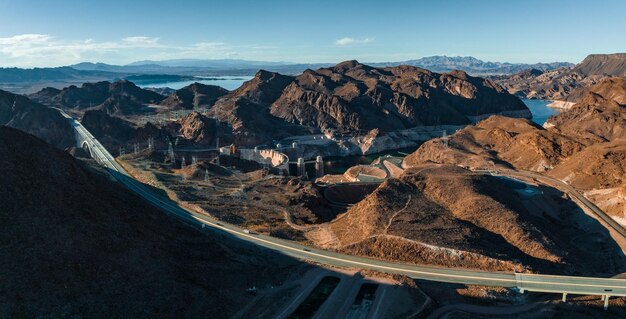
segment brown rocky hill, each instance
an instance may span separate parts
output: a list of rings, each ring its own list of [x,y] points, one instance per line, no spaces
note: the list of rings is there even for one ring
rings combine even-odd
[[[581,231],[572,220],[575,209],[560,201],[558,193],[547,195],[555,190],[546,190],[541,200],[558,211],[564,207],[570,207],[559,213],[546,213],[556,218],[545,218],[535,212],[539,208],[525,205],[518,193],[496,177],[476,174],[458,167],[449,165],[427,165],[408,170],[401,178],[388,180],[362,201],[352,207],[342,216],[330,223],[329,230],[336,242],[335,248],[341,251],[374,257],[412,262],[497,270],[521,270],[522,266],[529,267],[536,271],[582,272],[607,271],[600,263],[588,263],[591,254],[598,258],[606,252],[589,252],[584,248],[571,243],[571,236]],[[617,260],[623,259],[623,255],[617,254],[618,247],[614,245]],[[554,231],[557,226],[563,231]]]
[[[607,77],[595,85],[585,89],[579,101],[573,106],[570,109],[548,119],[546,126],[552,130],[579,140],[586,143],[603,142],[626,137],[626,78],[620,77]]]
[[[23,96],[10,93],[0,90],[0,125],[6,125],[30,133],[59,148],[66,148],[74,145],[74,134],[73,130],[66,119],[57,111],[46,107]]]
[[[0,318],[36,317],[100,317],[104,314],[110,317],[185,317],[228,318],[254,298],[244,291],[253,284],[259,287],[285,281],[298,263],[281,256],[211,233],[204,234],[167,216],[111,181],[106,174],[77,161],[65,152],[53,148],[35,137],[11,128],[0,126],[0,219],[3,229],[0,233],[2,267],[0,271]]]
[[[572,72],[578,73],[584,76],[599,75],[604,76],[606,75],[611,76],[626,77],[626,53],[617,53],[613,54],[592,54],[588,56],[579,64],[573,68]]]
[[[104,110],[90,110],[85,112],[81,120],[81,124],[109,150],[115,154],[119,147],[129,147],[132,142],[146,143],[149,138],[158,139],[167,139],[170,135],[166,129],[157,126],[149,122],[144,125],[137,125],[121,118],[108,115]]]
[[[508,76],[501,76],[493,77],[494,81],[503,87],[510,93],[522,98],[535,99],[566,100],[569,96],[579,88],[584,85],[583,82],[593,83],[593,79],[585,80],[585,77],[578,73],[573,73],[570,68],[562,68],[543,72],[536,70],[528,70]]]
[[[375,129],[386,132],[426,125],[467,124],[487,115],[501,113],[521,117],[530,117],[530,113],[522,102],[491,81],[470,76],[461,71],[439,74],[415,67],[407,66],[376,68],[361,64],[356,61],[346,61],[329,68],[323,68],[316,71],[307,70],[297,77],[290,77],[271,72],[261,71],[241,87],[218,100],[211,112],[215,116],[231,124],[242,141],[258,142],[281,138],[289,134],[301,134],[313,131],[332,130],[341,133],[352,134]]]
[[[542,172],[568,182],[582,192],[597,205],[622,224],[626,226],[626,171],[624,165],[626,154],[626,78],[608,77],[594,86],[586,89],[581,100],[570,109],[550,118],[545,129],[519,119],[508,119],[495,116],[459,131],[450,137],[447,148],[441,139],[433,140],[425,143],[415,152],[406,158],[405,166],[409,167],[431,162],[462,165],[474,168],[491,168],[495,165]]]
[[[316,71],[307,70],[284,89],[283,93],[272,105],[271,113],[290,122],[311,126],[324,130],[330,129],[345,133],[376,128],[382,132],[421,126],[452,124],[471,124],[474,117],[510,111],[529,112],[524,104],[518,99],[508,94],[500,87],[491,81],[480,78],[472,77],[461,71],[439,74],[415,67],[403,66],[384,68],[375,68],[352,61],[347,61],[330,68],[323,68]]]
[[[293,81],[293,77],[282,75],[278,73],[259,70],[252,79],[246,82],[240,87],[219,99],[209,113],[213,117],[231,125],[237,144],[254,145],[289,136],[305,134],[311,131],[299,125],[294,125],[287,122],[270,114],[270,106],[282,93],[283,89]]]
[[[579,190],[583,191],[586,197],[593,201],[600,208],[626,227],[626,137],[609,142],[594,144],[568,158],[546,174],[566,181]]]
[[[557,165],[565,158],[581,150],[584,145],[566,136],[545,129],[532,122],[525,119],[516,119],[499,116],[493,116],[472,126],[467,127],[450,136],[447,147],[441,139],[430,140],[422,145],[418,150],[406,157],[404,165],[408,167],[430,162],[460,165],[475,168],[484,168],[491,169],[496,165],[502,165],[521,169],[537,171],[545,171]]]
[[[202,83],[194,83],[175,91],[158,104],[172,110],[184,109],[207,108],[213,106],[217,99],[227,94],[229,91],[218,86],[201,84]]]
[[[213,119],[194,111],[181,119],[162,125],[156,125],[150,122],[140,125],[131,122],[108,114],[101,110],[91,110],[85,112],[80,123],[88,130],[108,149],[117,155],[118,147],[124,147],[128,151],[133,147],[134,143],[141,143],[141,147],[146,147],[147,139],[152,138],[157,148],[166,148],[168,141],[173,141],[177,138],[187,140],[180,144],[191,144],[200,147],[214,146],[218,136],[222,144],[233,142],[228,125],[224,123],[218,123]]]
[[[125,114],[134,114],[148,111],[143,107],[147,104],[154,104],[159,102],[165,98],[161,95],[151,90],[146,90],[138,87],[132,82],[125,80],[121,80],[113,83],[107,81],[92,83],[85,83],[80,87],[72,85],[61,90],[46,88],[39,92],[29,95],[30,98],[45,105],[77,110],[92,109],[99,109],[104,110],[110,113]]]
[[[604,78],[608,76],[626,77],[626,53],[617,53],[615,54],[593,54],[586,57],[583,61],[572,68],[565,68],[553,70],[545,72],[533,72],[525,71],[509,76],[501,76],[493,77],[494,80],[510,92],[524,98],[543,99],[566,101],[574,103],[580,99],[585,88],[600,82]]]
[[[184,139],[192,141],[195,143],[209,145],[214,145],[218,134],[223,131],[215,119],[209,118],[197,112],[191,112],[190,114],[170,125],[170,130],[175,132]],[[228,142],[224,138],[222,142]]]

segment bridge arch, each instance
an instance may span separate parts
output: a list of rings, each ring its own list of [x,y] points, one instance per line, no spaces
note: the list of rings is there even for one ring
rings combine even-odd
[[[86,141],[82,141],[81,146],[82,149],[89,154],[92,158],[94,157],[90,147],[89,146],[88,142],[85,140]]]

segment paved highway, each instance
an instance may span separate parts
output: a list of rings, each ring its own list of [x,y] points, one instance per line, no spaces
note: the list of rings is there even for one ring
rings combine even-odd
[[[534,179],[543,183],[560,189],[575,199],[587,208],[618,233],[626,239],[626,230],[612,218],[583,195],[570,185],[560,180],[533,172],[525,171],[504,170],[496,173],[496,175],[500,175],[512,177],[524,177]]]
[[[258,234],[245,233],[243,229],[181,207],[176,203],[156,194],[146,186],[137,181],[124,170],[101,144],[79,123],[61,111],[75,129],[77,133],[89,146],[92,154],[100,164],[106,167],[115,178],[129,189],[165,212],[199,228],[205,228],[224,232],[257,245],[272,249],[297,258],[338,267],[349,267],[367,269],[383,272],[405,275],[412,278],[443,282],[517,288],[522,291],[532,291],[592,295],[626,296],[626,280],[619,279],[566,276],[522,274],[499,272],[489,272],[429,266],[422,266],[384,261],[348,255],[312,248],[289,241]]]

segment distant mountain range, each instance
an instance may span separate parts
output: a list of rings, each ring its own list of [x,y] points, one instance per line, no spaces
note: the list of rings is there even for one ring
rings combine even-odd
[[[291,75],[297,75],[308,69],[315,69],[332,66],[334,63],[310,63],[274,62],[231,59],[210,60],[194,59],[177,59],[173,60],[153,61],[149,60],[133,62],[127,65],[116,65],[86,62],[63,67],[26,69],[18,68],[0,68],[0,83],[18,83],[22,84],[40,82],[80,82],[100,80],[113,80],[137,75],[218,76],[230,75],[237,76],[253,76],[259,69]],[[571,63],[563,62],[524,64],[493,62],[486,62],[473,57],[459,57],[433,56],[415,60],[367,63],[372,66],[381,67],[404,65],[416,66],[436,72],[448,72],[458,69],[473,75],[513,74],[531,68],[545,71],[565,67],[573,67]]]
[[[250,75],[261,69],[289,74],[298,74],[307,69],[314,69],[332,66],[332,63],[314,63],[306,64],[300,63],[255,61],[232,59],[206,60],[196,59],[177,59],[157,61],[148,60],[134,62],[124,66],[110,65],[99,63],[83,63],[69,66],[76,69],[87,71],[132,72],[179,74],[180,72],[223,71],[244,71],[251,70]],[[371,62],[366,64],[373,66],[382,67],[405,65],[420,67],[436,72],[449,72],[455,70],[462,70],[470,74],[477,75],[512,74],[528,69],[536,69],[544,71],[565,67],[571,67],[575,64],[567,62],[559,62],[530,64],[483,61],[470,56],[464,57],[432,56],[413,60],[390,62]]]
[[[575,66],[573,63],[565,62],[539,63],[531,64],[500,62],[495,62],[483,61],[470,56],[463,57],[459,56],[455,57],[441,56],[432,56],[414,60],[395,62],[369,63],[370,65],[382,67],[386,66],[409,65],[424,68],[436,72],[449,72],[455,70],[462,70],[471,75],[484,75],[513,74],[528,69],[536,69],[546,71],[558,68],[569,67]]]

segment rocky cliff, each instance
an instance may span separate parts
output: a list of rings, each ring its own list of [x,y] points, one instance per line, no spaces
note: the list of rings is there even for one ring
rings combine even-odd
[[[580,100],[568,110],[564,111],[559,114],[548,119],[546,126],[552,130],[579,140],[588,144],[599,142],[604,142],[626,137],[626,78],[620,77],[607,77],[596,84],[582,91]]]
[[[68,122],[58,111],[46,107],[23,96],[10,93],[0,90],[0,125],[6,125],[30,133],[55,146],[61,148],[66,148],[74,145],[74,133]]]
[[[290,77],[271,72],[261,71],[241,87],[218,100],[211,112],[215,116],[231,124],[242,141],[261,141],[270,138],[276,139],[289,134],[301,134],[313,131],[332,131],[336,133],[352,135],[376,129],[383,133],[422,126],[471,124],[478,117],[493,114],[506,114],[530,118],[530,112],[520,100],[509,94],[492,81],[470,76],[461,71],[439,74],[415,67],[403,66],[384,68],[375,68],[353,61],[346,61],[329,68],[307,70],[297,77]]]
[[[557,100],[575,103],[581,98],[585,88],[589,87],[599,82],[604,78],[609,76],[626,77],[626,53],[617,53],[615,54],[593,54],[586,57],[583,61],[572,68],[562,68],[548,71],[530,70],[523,71],[509,76],[497,76],[492,78],[510,92],[523,98]]]
[[[423,144],[417,151],[406,157],[405,162],[406,167],[429,162],[453,164],[476,168],[484,168],[491,169],[496,165],[504,165],[516,168],[537,171],[543,171],[548,170],[557,165],[565,158],[579,151],[585,146],[581,143],[564,135],[549,131],[525,119],[515,119],[498,116],[493,116],[475,125],[467,127],[450,136],[446,146],[441,139],[434,139]]]
[[[189,109],[206,108],[210,107],[221,97],[227,94],[229,91],[218,86],[201,84],[202,83],[194,83],[175,91],[158,104],[168,109],[174,110],[181,109]]]

